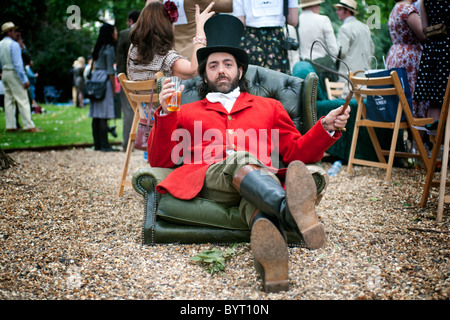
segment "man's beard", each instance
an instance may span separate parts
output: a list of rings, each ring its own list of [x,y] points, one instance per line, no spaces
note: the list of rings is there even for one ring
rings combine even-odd
[[[228,77],[224,76],[219,76],[215,81],[211,81],[208,77],[207,81],[209,92],[220,92],[226,94],[231,92],[239,86],[239,74],[237,74],[236,77],[229,82],[221,82],[218,84],[216,84],[218,81],[224,78],[229,79]]]

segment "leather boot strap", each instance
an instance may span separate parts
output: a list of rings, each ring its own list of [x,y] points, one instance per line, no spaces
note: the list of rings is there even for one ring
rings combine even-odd
[[[264,169],[257,165],[253,164],[249,164],[244,166],[240,169],[238,171],[233,178],[232,185],[239,193],[240,191],[240,186],[242,181],[246,175],[252,171],[257,170],[264,170]]]
[[[249,220],[249,224],[250,228],[252,227],[254,220],[257,215],[260,211],[259,209],[256,209],[252,214]]]

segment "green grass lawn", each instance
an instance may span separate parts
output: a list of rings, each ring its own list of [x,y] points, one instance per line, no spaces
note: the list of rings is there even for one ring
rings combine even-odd
[[[72,106],[64,106],[40,104],[45,111],[43,114],[32,114],[32,119],[36,126],[44,130],[44,132],[28,133],[21,131],[12,133],[6,132],[5,114],[2,108],[0,108],[0,146],[3,150],[14,149],[23,149],[43,147],[51,147],[77,145],[92,145],[93,143],[91,124],[92,119],[88,117],[88,107],[83,109]],[[115,138],[109,133],[109,142],[117,144],[122,141],[122,119],[109,120],[109,126],[117,125],[116,130],[119,137]]]

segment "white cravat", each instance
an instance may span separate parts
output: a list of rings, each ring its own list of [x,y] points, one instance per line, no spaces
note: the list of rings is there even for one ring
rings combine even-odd
[[[207,94],[206,98],[212,103],[219,102],[224,106],[224,107],[229,114],[232,109],[234,104],[240,94],[240,89],[239,87],[238,87],[231,92],[226,94],[224,94],[220,92],[212,92]]]

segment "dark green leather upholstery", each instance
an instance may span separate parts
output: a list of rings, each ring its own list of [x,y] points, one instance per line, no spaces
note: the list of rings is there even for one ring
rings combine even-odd
[[[177,199],[168,194],[158,194],[155,190],[156,185],[165,178],[171,170],[166,168],[149,168],[141,168],[133,175],[132,182],[134,189],[144,197],[144,210],[143,243],[149,245],[160,243],[205,243],[226,244],[238,242],[248,242],[250,238],[249,228],[241,218],[237,207],[227,207],[206,199],[198,198],[187,201]],[[304,80],[264,68],[250,65],[246,75],[249,81],[250,93],[279,100],[288,112],[299,131],[303,134],[317,121],[315,103],[318,79],[316,73],[311,73]],[[325,191],[327,176],[320,164],[314,164],[308,166],[316,182],[318,193],[317,201],[319,201]],[[201,78],[197,77],[183,82],[185,89],[182,96],[182,104],[194,101],[199,99],[196,88]],[[300,245],[303,241],[295,234],[288,234],[288,240],[291,245]]]

